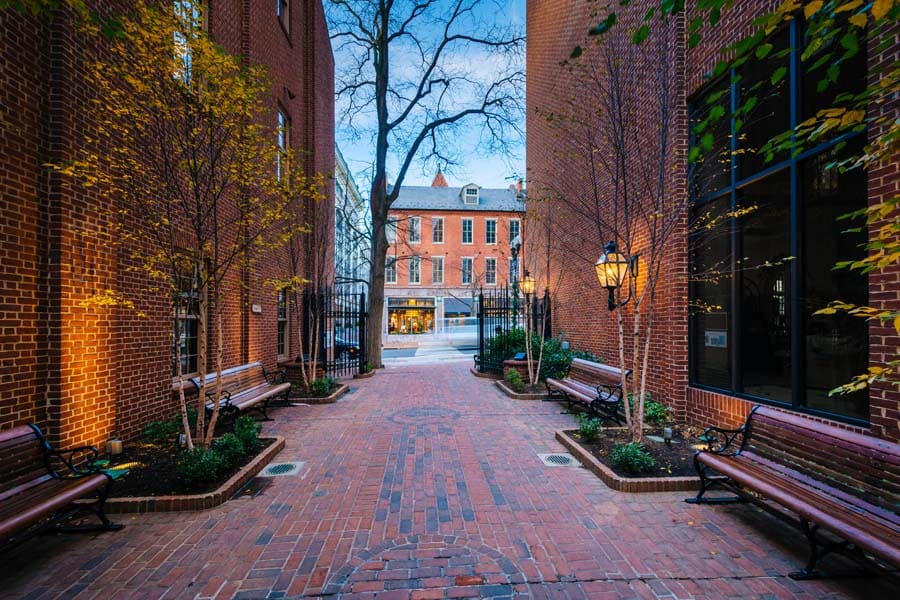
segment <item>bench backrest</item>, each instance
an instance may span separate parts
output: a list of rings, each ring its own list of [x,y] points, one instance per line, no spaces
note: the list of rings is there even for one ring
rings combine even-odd
[[[621,380],[622,373],[621,369],[600,363],[578,358],[574,358],[569,368],[568,377],[583,382],[597,384],[618,384]],[[630,371],[626,371],[626,376],[630,375]]]
[[[900,445],[884,440],[850,431],[798,415],[758,405],[748,419],[749,434],[743,452],[749,452],[789,469],[809,479],[804,482],[840,497],[860,499],[885,511],[882,516],[888,521],[900,525],[900,457]]]
[[[237,390],[241,390],[255,387],[266,383],[262,365],[259,361],[223,370],[222,375],[222,379],[223,389]],[[213,372],[206,375],[207,392],[211,392],[216,383],[216,373]],[[199,390],[200,381],[197,376],[191,380]]]
[[[45,439],[36,426],[24,425],[0,432],[0,500],[9,496],[13,490],[19,489],[39,480],[45,479],[51,476],[47,461],[47,451]]]

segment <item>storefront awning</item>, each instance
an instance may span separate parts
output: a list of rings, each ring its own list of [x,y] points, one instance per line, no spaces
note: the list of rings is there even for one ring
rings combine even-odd
[[[444,314],[472,314],[472,301],[470,300],[466,301],[461,299],[456,298],[444,297]]]

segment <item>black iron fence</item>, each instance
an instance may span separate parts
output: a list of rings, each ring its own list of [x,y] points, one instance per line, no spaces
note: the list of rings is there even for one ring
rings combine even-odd
[[[511,333],[514,329],[542,333],[544,338],[551,337],[550,300],[548,291],[541,297],[524,296],[505,287],[487,291],[482,290],[478,297],[478,353],[475,358],[476,367],[481,373],[503,374],[503,361],[515,355],[520,349],[524,334],[518,335]]]
[[[318,349],[318,361],[325,375],[332,376],[351,376],[363,371],[368,359],[366,345],[367,307],[365,293],[354,293],[328,289],[319,291],[307,290],[303,294],[304,316],[304,340],[316,338]]]

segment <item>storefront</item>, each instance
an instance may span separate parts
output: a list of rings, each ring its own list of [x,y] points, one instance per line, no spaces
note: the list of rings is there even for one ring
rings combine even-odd
[[[435,301],[434,297],[418,298],[388,297],[388,335],[408,335],[431,334],[435,332]]]

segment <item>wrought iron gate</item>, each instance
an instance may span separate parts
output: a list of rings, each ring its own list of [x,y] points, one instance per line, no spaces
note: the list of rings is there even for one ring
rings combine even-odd
[[[329,289],[317,291],[308,290],[304,292],[304,340],[315,334],[318,340],[318,360],[326,376],[351,376],[363,371],[368,359],[366,345],[367,307],[365,293],[357,293],[338,291]]]
[[[482,290],[478,297],[478,353],[475,358],[477,371],[484,373],[503,374],[503,361],[513,356],[518,349],[512,330],[519,329],[538,332],[543,331],[544,340],[551,337],[550,300],[548,291],[541,297],[532,298],[517,294],[504,287],[487,291]],[[538,325],[544,322],[543,329]]]

